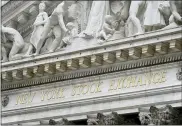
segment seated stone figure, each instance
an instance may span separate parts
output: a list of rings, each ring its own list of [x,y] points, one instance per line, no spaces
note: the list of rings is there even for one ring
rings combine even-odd
[[[75,23],[70,22],[69,23],[68,22],[66,26],[68,30],[68,31],[66,35],[65,36],[62,41],[66,44],[69,44],[67,45],[71,44],[71,40],[75,37],[76,37],[76,36],[78,33],[76,28],[74,24]]]
[[[159,8],[161,8],[161,6],[164,6],[167,1],[146,1],[146,9],[144,14],[144,18],[143,21],[144,19],[143,25],[146,33],[147,32],[157,30],[162,28],[166,26],[166,24],[163,13],[162,14]]]
[[[113,25],[114,21],[114,17],[110,15],[106,15],[105,18],[105,22],[104,22],[102,30],[100,31],[97,37],[99,39],[103,40],[107,40],[113,35],[115,31],[115,27]]]
[[[12,47],[9,54],[9,60],[14,60],[24,58],[22,57],[26,57],[31,53],[33,46],[29,43],[25,43],[23,39],[23,38],[18,31],[12,28],[8,27],[6,27],[2,26],[2,33],[4,33],[6,38],[5,44],[7,41],[11,41],[12,43]]]
[[[39,54],[44,42],[47,37],[47,36],[51,30],[52,28],[53,33],[55,37],[55,38],[51,45],[49,52],[54,52],[55,50],[58,46],[63,47],[64,43],[61,40],[64,35],[68,30],[65,25],[63,18],[68,10],[68,7],[72,5],[75,2],[73,1],[64,1],[60,3],[54,10],[51,15],[48,19],[46,24],[44,26],[43,32],[39,41],[37,45],[37,49],[35,55]]]

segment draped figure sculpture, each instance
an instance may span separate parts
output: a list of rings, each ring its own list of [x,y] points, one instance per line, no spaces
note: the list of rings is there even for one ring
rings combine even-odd
[[[88,20],[87,26],[86,29],[80,34],[83,34],[83,37],[87,38],[91,38],[96,37],[99,32],[100,31],[101,31],[103,23],[104,23],[105,16],[110,14],[109,5],[109,1],[93,1],[92,4]]]
[[[142,24],[140,19],[144,18],[142,17],[144,13],[146,6],[146,1],[131,1],[131,3],[129,11],[129,17],[127,22],[128,26],[128,31],[127,35],[128,34],[127,36],[135,35],[144,33],[144,31],[142,27]]]
[[[165,1],[146,1],[146,7],[147,5],[146,10],[144,16],[144,24],[145,32],[156,30],[163,28],[165,26],[166,26],[165,20],[164,17],[159,8],[163,5]]]
[[[172,13],[173,19],[174,17],[174,22],[178,25],[182,25],[182,1],[170,1],[170,6]]]
[[[55,38],[51,45],[49,52],[54,52],[55,50],[58,46],[62,47],[64,44],[61,40],[64,35],[68,30],[65,25],[63,18],[66,14],[67,10],[68,12],[68,7],[72,5],[75,1],[64,1],[60,3],[54,10],[51,15],[48,19],[47,22],[44,27],[43,32],[37,46],[37,49],[35,55],[39,54],[44,42],[47,37],[48,34],[51,30],[52,28],[53,33],[55,37]]]
[[[33,25],[34,27],[34,29],[31,36],[30,41],[34,47],[36,50],[37,48],[37,46],[39,41],[44,28],[45,23],[47,22],[48,16],[48,15],[45,11],[46,6],[44,2],[41,2],[39,5],[39,12],[38,16],[37,16],[35,21]]]
[[[125,25],[126,21],[128,18],[129,14],[129,10],[131,2],[132,1],[121,1],[113,0],[115,1],[110,1],[111,7],[110,21],[108,21],[107,17],[106,19],[104,25],[103,23],[103,28],[101,29],[104,29],[99,33],[101,33],[103,34],[105,32],[106,34],[110,35],[108,37],[104,37],[104,40],[113,39],[117,39],[126,37],[125,36]],[[100,37],[101,34],[98,36]],[[108,16],[107,14],[106,17]],[[105,31],[103,32],[102,31],[103,31]]]
[[[12,47],[9,54],[9,60],[13,60],[20,59],[24,57],[27,57],[31,52],[33,47],[32,46],[30,43],[25,43],[22,36],[21,35],[18,31],[12,28],[8,27],[6,27],[2,26],[2,33],[4,33],[6,38],[6,42],[9,41],[13,42],[12,43]]]

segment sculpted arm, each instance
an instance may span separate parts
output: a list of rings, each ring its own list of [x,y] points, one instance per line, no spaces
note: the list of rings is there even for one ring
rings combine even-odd
[[[4,33],[15,34],[16,31],[12,28],[2,26],[2,32]]]
[[[110,33],[113,33],[115,31],[113,29],[109,28],[110,27],[106,24],[103,25],[103,26],[105,30],[106,31]]]
[[[180,15],[177,11],[176,4],[175,6],[175,1],[170,1],[170,4],[172,13],[174,16],[178,21],[182,21],[182,17]]]

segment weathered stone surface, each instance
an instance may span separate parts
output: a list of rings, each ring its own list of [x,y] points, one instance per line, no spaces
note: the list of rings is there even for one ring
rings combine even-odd
[[[178,124],[179,119],[180,121],[179,113],[170,105],[166,105],[165,107],[159,108],[152,106],[150,107],[149,111],[145,110],[145,112],[141,112],[144,110],[140,109],[139,118],[142,125],[171,125]]]

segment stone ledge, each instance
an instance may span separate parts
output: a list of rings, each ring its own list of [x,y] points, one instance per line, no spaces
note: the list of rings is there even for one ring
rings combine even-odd
[[[62,52],[56,52],[49,54],[40,55],[20,60],[2,63],[2,77],[4,81],[10,81],[27,80],[27,77],[31,79],[36,77],[36,75],[40,75],[37,71],[42,71],[41,76],[51,76],[60,73],[60,74],[72,71],[76,72],[81,70],[87,68],[87,69],[94,68],[99,64],[99,66],[106,66],[109,64],[118,63],[122,63],[122,67],[127,64],[126,68],[123,68],[119,70],[126,69],[130,69],[139,67],[147,65],[152,65],[162,63],[172,62],[181,60],[181,49],[182,43],[181,36],[182,38],[181,31],[181,27],[173,29],[153,32],[131,37],[125,38],[120,40],[116,40],[112,42],[106,42],[105,44],[101,45],[98,44],[88,48],[82,48],[78,50],[66,50]],[[60,76],[55,80],[63,80],[73,78],[75,78],[75,76],[64,77]],[[146,61],[146,63],[142,63],[142,59],[146,59],[147,58],[152,59],[149,57],[154,57],[154,61],[150,60]],[[178,54],[172,57],[168,56],[163,58],[157,56],[164,56],[168,54],[173,54],[176,53]],[[39,81],[31,82],[32,84],[45,83],[43,80],[39,79]],[[55,81],[54,79],[46,79],[46,82]],[[16,88],[16,85],[11,85],[11,88]],[[33,73],[27,72],[27,68],[30,71],[34,71]],[[60,65],[61,61],[65,63],[64,65]],[[121,55],[121,53],[126,52],[125,55]],[[84,75],[75,74],[83,77]],[[19,74],[15,74],[17,70]],[[134,64],[129,61],[134,61]],[[92,75],[97,74],[92,72]],[[155,57],[158,57],[156,60],[155,62]],[[124,58],[126,60],[120,60]],[[138,61],[135,59],[141,59]],[[42,68],[42,70],[39,69]]]
[[[102,74],[110,73],[114,72],[127,70],[131,70],[135,72],[135,68],[139,68],[143,67],[154,66],[156,67],[161,64],[165,64],[171,66],[173,66],[174,61],[175,62],[179,64],[179,65],[182,64],[182,57],[181,53],[173,53],[175,54],[170,54],[163,56],[149,58],[145,59],[141,59],[134,62],[132,60],[128,62],[118,63],[113,64],[109,65],[99,68],[99,66],[95,68],[90,69],[86,69],[70,72],[72,71],[62,73],[45,76],[42,75],[34,78],[32,78],[21,80],[15,80],[11,82],[7,81],[2,81],[2,90],[12,89],[30,86],[34,86],[49,83],[54,82],[63,81],[71,79],[81,78],[95,75]],[[7,76],[7,75],[11,74],[8,72],[6,72],[7,80],[9,76]],[[95,79],[89,79],[93,81]],[[12,79],[11,75],[10,78],[11,79]],[[3,73],[3,75],[2,78],[4,75]],[[78,81],[77,83],[79,83]],[[67,83],[66,85],[68,85]]]

